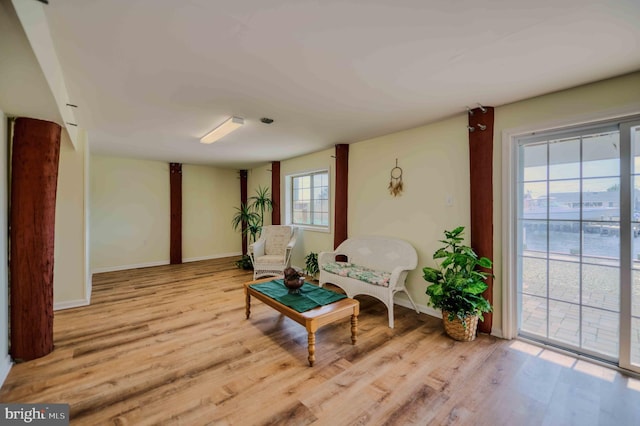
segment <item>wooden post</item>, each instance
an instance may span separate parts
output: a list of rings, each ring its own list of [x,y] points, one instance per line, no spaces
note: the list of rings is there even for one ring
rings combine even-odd
[[[334,248],[336,248],[344,241],[348,238],[347,226],[348,210],[348,168],[349,148],[349,144],[339,144],[335,146],[336,160],[335,206],[335,217]]]
[[[56,197],[60,146],[61,127],[55,123],[27,118],[19,118],[15,121],[12,151],[10,225],[10,270],[11,354],[14,359],[26,361],[45,356],[53,350],[53,283]]]
[[[170,163],[170,264],[182,264],[182,167],[181,163]]]
[[[241,198],[241,204],[246,206],[248,198],[247,190],[248,172],[247,170],[240,170]],[[243,222],[241,226],[242,247],[242,251],[243,255],[247,253],[248,249],[246,229],[247,229],[247,224]]]
[[[474,108],[469,114],[469,124],[474,130],[469,132],[470,172],[471,246],[478,255],[493,260],[493,186],[492,182],[493,160],[494,108],[490,107]],[[479,331],[490,334],[492,326],[492,314],[487,312],[484,316],[484,321],[479,323]],[[493,306],[493,278],[489,277],[486,281],[488,288],[483,295]],[[493,269],[485,271],[493,274]]]
[[[280,201],[281,197],[280,176],[280,161],[273,161],[272,164],[271,187],[272,201],[273,208],[272,211],[272,225],[281,225],[281,214]]]

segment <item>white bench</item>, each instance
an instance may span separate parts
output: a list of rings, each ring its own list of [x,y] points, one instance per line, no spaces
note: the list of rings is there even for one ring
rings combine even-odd
[[[390,328],[394,328],[394,317],[393,310],[395,293],[402,291],[406,293],[414,309],[419,313],[418,309],[405,287],[405,282],[408,272],[416,268],[417,264],[417,253],[413,246],[403,240],[379,236],[362,236],[346,239],[335,251],[327,252],[321,252],[318,257],[318,263],[320,271],[319,280],[320,287],[327,283],[333,284],[343,289],[349,298],[359,295],[367,295],[378,299],[384,303],[388,309],[389,323]],[[341,255],[348,257],[346,262],[337,262],[335,257]]]

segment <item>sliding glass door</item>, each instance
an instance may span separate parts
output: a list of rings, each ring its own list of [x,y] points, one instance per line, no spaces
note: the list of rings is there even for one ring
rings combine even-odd
[[[608,123],[600,125],[527,136],[518,139],[517,268],[518,331],[520,335],[622,365],[631,369],[640,365],[640,240],[636,238],[640,233],[640,189],[640,141],[637,127],[627,123]],[[635,161],[634,151],[638,152],[636,168]]]
[[[622,299],[630,302],[624,304],[624,316],[630,319],[624,321],[621,331],[622,335],[620,365],[625,368],[640,372],[640,120],[622,123],[620,127],[622,141],[624,146],[628,145],[631,152],[630,171],[631,175],[630,186],[631,226],[632,237],[630,242],[631,250],[631,270],[623,275],[623,280],[630,283],[623,288]]]

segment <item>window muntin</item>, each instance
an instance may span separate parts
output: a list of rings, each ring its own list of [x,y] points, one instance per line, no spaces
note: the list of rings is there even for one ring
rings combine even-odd
[[[290,184],[291,192],[290,215],[292,224],[302,226],[325,228],[329,229],[329,174],[327,170],[295,175],[290,177]]]

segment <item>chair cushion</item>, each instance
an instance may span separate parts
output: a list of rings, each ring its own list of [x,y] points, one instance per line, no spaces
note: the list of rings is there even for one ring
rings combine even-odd
[[[256,263],[262,266],[267,265],[276,265],[284,269],[283,265],[284,261],[284,254],[279,254],[281,255],[266,255],[255,258]]]
[[[277,255],[284,256],[288,244],[291,238],[291,227],[287,226],[270,226],[264,228],[265,234],[265,254],[270,255]]]
[[[348,262],[330,262],[322,265],[323,270],[337,275],[355,279],[379,286],[388,287],[391,275],[389,272],[375,270],[356,265]]]

